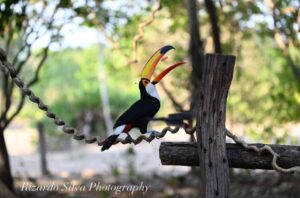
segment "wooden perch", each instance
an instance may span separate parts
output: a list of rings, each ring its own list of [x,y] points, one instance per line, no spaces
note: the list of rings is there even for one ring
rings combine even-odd
[[[199,166],[199,159],[197,143],[181,142],[162,142],[160,146],[160,157],[162,165],[171,165],[194,166]],[[253,151],[246,150],[239,145],[230,143],[227,143],[226,146],[228,162],[230,168],[257,169],[264,169],[269,170],[273,169],[271,161],[272,161],[272,157],[269,153],[265,152],[261,153],[260,155]],[[276,152],[280,155],[277,162],[281,167],[285,168],[289,168],[295,166],[300,166],[300,146],[280,145],[269,145]],[[264,144],[252,144],[260,148]]]

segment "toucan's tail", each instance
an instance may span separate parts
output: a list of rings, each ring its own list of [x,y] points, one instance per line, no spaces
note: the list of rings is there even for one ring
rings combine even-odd
[[[117,139],[119,135],[112,135],[110,136],[105,140],[103,145],[101,151],[104,151],[110,148],[116,140]]]

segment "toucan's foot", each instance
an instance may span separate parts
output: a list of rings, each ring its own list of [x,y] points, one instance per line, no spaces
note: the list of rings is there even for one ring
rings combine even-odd
[[[156,131],[153,131],[152,133],[155,138],[159,139],[159,137],[160,133]]]
[[[148,132],[141,134],[146,137],[150,137],[152,135],[153,131],[146,131]]]
[[[128,143],[132,143],[134,141],[132,137],[129,135],[127,135],[126,139],[125,137],[125,142]]]
[[[143,135],[148,137],[153,136],[157,138],[160,138],[158,137],[160,133],[156,131],[149,131],[143,134]]]
[[[184,122],[183,124],[183,128],[187,129],[191,129],[192,127],[193,126],[188,123]]]

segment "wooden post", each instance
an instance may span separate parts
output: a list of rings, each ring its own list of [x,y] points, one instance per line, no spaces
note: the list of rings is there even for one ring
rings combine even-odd
[[[46,176],[49,175],[49,172],[47,166],[46,152],[47,154],[46,146],[45,131],[44,127],[44,123],[40,122],[39,121],[37,125],[39,136],[39,146],[40,152],[41,168],[41,172],[42,176]]]
[[[197,123],[196,130],[198,146],[198,153],[200,161],[201,187],[200,187],[203,197],[208,198],[219,197],[223,198],[228,197],[229,185],[229,167],[226,153],[225,130],[225,125],[226,103],[228,91],[232,80],[235,60],[235,56],[231,56],[216,54],[207,54],[205,58],[200,88],[200,99],[198,108]]]

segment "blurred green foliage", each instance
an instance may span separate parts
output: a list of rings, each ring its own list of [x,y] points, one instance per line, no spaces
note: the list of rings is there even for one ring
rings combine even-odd
[[[237,60],[234,79],[229,93],[227,117],[230,122],[243,124],[253,137],[268,140],[276,136],[276,130],[285,124],[299,122],[300,110],[300,81],[290,65],[295,65],[300,70],[299,34],[296,20],[300,3],[296,0],[274,1],[274,16],[265,1],[234,1],[214,1],[217,11],[221,33],[221,37],[223,53],[237,55]],[[153,2],[143,1],[139,5],[133,0],[125,3],[120,1],[119,5],[120,9],[116,9],[116,3],[105,1],[86,1],[91,2],[78,6],[71,5],[69,1],[61,1],[60,7],[72,7],[77,15],[83,19],[82,24],[102,31],[119,44],[118,49],[106,49],[105,54],[105,63],[112,114],[114,118],[124,110],[139,97],[137,88],[138,74],[143,64],[155,49],[165,44],[171,44],[176,46],[175,57],[168,58],[174,62],[188,57],[187,53],[189,37],[188,32],[188,16],[185,1],[177,1],[162,0],[162,8],[158,13],[153,24],[145,28],[145,35],[143,40],[139,42],[138,54],[140,58],[139,65],[126,65],[132,54],[132,41],[138,30],[139,24],[147,18]],[[72,122],[77,114],[87,109],[93,109],[97,108],[101,111],[98,75],[99,59],[98,45],[83,49],[65,49],[51,53],[42,71],[40,84],[34,87],[34,91],[40,96],[62,117],[68,121]],[[188,65],[184,69],[175,71],[167,82],[168,87],[185,107],[189,106],[189,81],[190,69]],[[203,1],[199,1],[199,16],[201,36],[205,44],[205,52],[213,52],[210,20]],[[22,114],[40,119],[42,115],[36,111],[32,111],[32,105]],[[278,30],[283,37],[287,50],[283,50],[275,36]],[[279,30],[275,29],[278,23]]]
[[[45,64],[46,64],[40,76],[40,81],[39,86],[34,86],[33,91],[40,97],[61,117],[70,123],[74,123],[76,117],[81,113],[87,110],[97,109],[101,113],[101,106],[99,84],[99,53],[98,46],[93,46],[83,49],[67,49],[60,51],[52,52]],[[131,103],[139,97],[137,86],[134,82],[135,77],[131,75],[129,70],[122,66],[122,61],[108,49],[105,53],[105,58],[104,62],[106,70],[108,88],[112,114],[114,118],[127,108]],[[34,104],[28,104],[27,109],[26,106],[22,114],[24,116],[28,116],[34,119],[45,119],[42,112],[35,110]],[[99,121],[99,125],[104,126]]]

